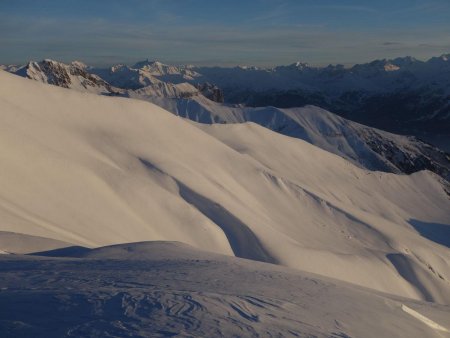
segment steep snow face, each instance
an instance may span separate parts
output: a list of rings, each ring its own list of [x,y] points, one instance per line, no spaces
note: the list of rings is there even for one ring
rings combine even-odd
[[[314,145],[338,155],[363,168],[396,173],[411,173],[426,169],[434,172],[450,181],[450,156],[437,148],[411,137],[396,135],[372,128],[347,120],[318,107],[308,106],[303,108],[281,109],[272,107],[254,108],[223,105],[199,97],[188,100],[165,101],[161,100],[154,102],[178,115],[202,123],[232,123],[253,122],[285,135],[302,139]]]
[[[0,230],[44,237],[89,247],[145,240],[176,240],[210,251],[261,261],[276,263],[332,277],[394,294],[449,304],[450,256],[448,248],[437,242],[432,230],[445,231],[450,223],[450,202],[439,180],[429,172],[421,172],[408,176],[365,171],[337,156],[297,139],[278,134],[252,123],[229,125],[203,125],[184,120],[154,105],[143,101],[84,94],[19,78],[0,71],[0,98],[2,125],[0,136],[0,220]]]
[[[94,249],[74,248],[44,253],[45,257],[7,255],[0,258],[0,267],[2,271],[0,301],[0,332],[7,332],[10,337],[34,336],[45,337],[79,336],[150,337],[293,337],[425,337],[446,337],[450,324],[449,307],[420,302],[379,293],[315,275],[262,263],[200,251],[181,243],[167,242],[141,242]]]
[[[17,69],[10,69],[9,71],[21,76],[42,82],[73,89],[100,94],[118,94],[119,90],[113,87],[99,77],[91,74],[86,71],[87,66],[79,61],[75,61],[68,65],[47,59],[40,62],[30,62],[26,65]]]

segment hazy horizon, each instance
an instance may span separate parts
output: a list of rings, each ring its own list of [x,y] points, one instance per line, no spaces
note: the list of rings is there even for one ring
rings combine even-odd
[[[192,61],[182,62],[184,61],[167,62],[159,58],[142,57],[130,62],[119,61],[114,63],[91,63],[81,59],[58,59],[47,57],[40,59],[29,59],[22,62],[4,63],[0,63],[0,65],[13,66],[21,66],[26,64],[29,62],[39,62],[47,59],[48,60],[69,64],[76,61],[81,62],[89,66],[98,67],[108,67],[119,64],[125,64],[129,66],[133,66],[137,63],[146,61],[151,62],[159,62],[165,64],[177,66],[186,66],[191,65],[197,67],[220,67],[224,68],[243,67],[249,67],[268,68],[280,66],[288,66],[300,62],[306,63],[312,67],[323,68],[331,65],[334,66],[344,66],[344,68],[350,68],[356,65],[369,63],[378,60],[393,60],[396,58],[404,58],[411,57],[424,63],[434,57],[439,57],[445,55],[450,55],[450,53],[443,53],[439,55],[433,55],[430,57],[424,58],[420,58],[410,55],[399,56],[392,58],[388,58],[370,59],[362,62],[346,64],[342,63],[330,63],[320,64],[308,61],[309,60],[294,60],[290,62],[282,64],[265,64],[259,65],[242,63],[238,64],[230,63],[226,64],[204,63]]]

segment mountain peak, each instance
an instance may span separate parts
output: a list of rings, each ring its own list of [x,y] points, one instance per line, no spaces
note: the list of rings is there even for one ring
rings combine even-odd
[[[71,62],[71,66],[73,66],[77,68],[83,69],[87,69],[89,67],[84,63],[80,61],[76,60]]]
[[[162,62],[156,60],[152,60],[146,59],[147,60],[140,61],[133,65],[132,68],[140,69],[148,67],[154,67],[159,68],[164,67],[168,67],[167,65],[162,63]]]
[[[309,64],[305,62],[299,61],[298,61],[293,64],[297,67],[309,67]]]
[[[290,68],[292,68],[300,70],[311,68],[311,67],[308,63],[300,61],[298,61],[288,66]]]
[[[441,56],[437,57],[433,57],[426,62],[434,64],[438,65],[447,64],[449,61],[450,63],[450,54],[442,54]]]
[[[448,54],[443,54],[439,57],[441,60],[446,62],[450,60],[450,53]]]

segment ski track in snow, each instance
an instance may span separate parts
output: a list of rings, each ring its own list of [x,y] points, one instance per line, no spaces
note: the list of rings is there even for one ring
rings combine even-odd
[[[448,332],[449,332],[449,330],[433,321],[430,319],[422,315],[416,311],[410,308],[403,304],[402,305],[402,310],[414,317],[428,326],[439,331]]]

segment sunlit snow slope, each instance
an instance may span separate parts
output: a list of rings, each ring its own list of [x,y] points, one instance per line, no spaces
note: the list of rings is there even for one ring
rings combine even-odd
[[[438,243],[434,229],[447,234],[450,221],[450,200],[437,176],[428,172],[421,172],[408,176],[365,171],[343,159],[300,140],[281,135],[254,124],[220,125],[195,125],[147,102],[127,99],[96,96],[34,82],[0,71],[0,231],[23,233],[91,247],[144,240],[176,240],[210,251],[284,265],[336,278],[398,295],[444,303],[450,303],[450,252],[445,243]]]

